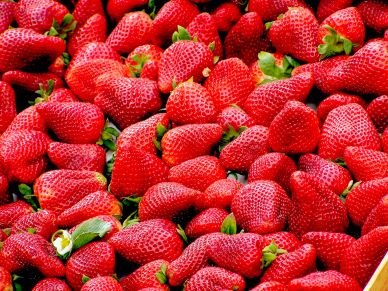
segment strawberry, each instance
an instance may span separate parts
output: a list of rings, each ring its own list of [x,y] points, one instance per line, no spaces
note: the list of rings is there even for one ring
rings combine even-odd
[[[291,252],[302,246],[301,242],[295,235],[290,232],[280,231],[282,232],[277,232],[266,234],[263,236],[266,240],[267,239],[269,245],[272,242],[276,244],[279,248],[287,250],[289,252]]]
[[[388,26],[387,14],[388,12],[388,5],[384,1],[378,0],[373,0],[371,1],[363,1],[357,5],[357,9],[362,16],[364,22],[367,26],[372,28],[377,31],[385,30]]]
[[[97,277],[92,279],[88,281],[82,286],[81,291],[102,291],[106,290],[117,291],[123,291],[123,289],[121,285],[117,282],[117,280],[112,277],[108,276],[100,276],[102,277]]]
[[[346,146],[358,146],[373,150],[380,150],[380,140],[376,129],[364,109],[360,105],[352,103],[335,108],[329,113],[323,125],[321,133],[321,137],[318,148],[318,153],[322,158],[335,160],[335,159],[343,157]]]
[[[348,235],[343,233],[321,232],[309,232],[304,234],[301,239],[303,243],[312,244],[316,249],[318,260],[323,264],[326,269],[331,270],[339,270],[340,268],[341,256],[347,249],[356,239]]]
[[[50,138],[44,133],[32,130],[22,130],[18,131],[12,131],[1,138],[0,145],[0,159],[4,173],[10,181],[16,181],[24,183],[32,183],[39,175],[43,173],[46,167],[47,163],[46,155],[48,147],[51,142]]]
[[[14,71],[9,71],[3,74],[2,81],[6,82],[11,85],[16,85],[24,88],[28,91],[35,91],[40,89],[40,85],[46,89],[47,89],[47,85],[42,84],[48,84],[49,79],[54,81],[54,88],[60,88],[64,86],[63,81],[59,77],[54,74],[50,73],[30,73],[17,70]]]
[[[64,227],[68,227],[73,226],[83,221],[96,216],[101,215],[111,215],[117,217],[121,217],[122,213],[121,207],[115,197],[109,193],[105,191],[99,191],[89,194],[83,198],[75,204],[68,208],[64,211],[58,216],[58,225]]]
[[[49,66],[47,69],[49,73],[51,73],[59,77],[63,78],[64,76],[70,60],[69,61],[69,57],[67,53],[63,53],[62,56],[57,57]]]
[[[384,152],[388,153],[388,126],[384,131],[382,135],[382,146],[384,150]]]
[[[78,102],[45,102],[37,105],[37,111],[44,119],[48,127],[53,130],[56,136],[61,140],[68,143],[80,144],[93,143],[97,142],[103,129],[105,123],[104,120],[104,116],[102,112],[96,105]]]
[[[158,46],[150,44],[145,45],[139,46],[132,51],[128,56],[126,60],[126,64],[130,66],[132,76],[139,76],[142,78],[147,78],[157,82],[158,76],[159,63],[162,57],[164,50]]]
[[[54,171],[49,171],[40,176],[34,183],[34,192],[37,197],[42,209],[52,210],[59,213],[70,207],[82,199],[86,195],[99,190],[105,190],[107,185],[106,178],[101,174],[97,172],[89,171],[63,170],[52,170]]]
[[[72,14],[78,25],[80,26],[86,23],[89,18],[96,14],[104,15],[104,11],[103,6],[101,2],[101,0],[78,0],[72,13]]]
[[[205,290],[245,290],[245,282],[243,277],[235,273],[226,270],[222,268],[214,267],[205,267],[200,270],[191,277],[187,282],[185,288],[186,291]]]
[[[73,289],[80,290],[83,284],[82,276],[86,276],[90,278],[94,278],[100,276],[110,276],[114,274],[115,262],[115,255],[113,247],[109,244],[105,242],[92,242],[82,247],[72,254],[68,260],[66,266],[66,280]]]
[[[260,38],[264,31],[264,26],[261,17],[256,12],[250,12],[243,15],[239,20],[229,31],[226,37],[224,42],[225,52],[226,58],[239,57],[246,65],[250,66],[257,58],[257,55],[260,50]]]
[[[311,175],[316,180],[321,184],[326,186],[332,191],[338,195],[342,194],[347,188],[349,183],[353,180],[348,170],[340,166],[333,162],[326,160],[322,158],[317,155],[311,154],[306,154],[300,157],[298,165],[299,170],[304,171]]]
[[[279,53],[285,54],[289,54],[297,59],[310,63],[318,61],[319,57],[318,52],[316,48],[318,44],[317,34],[319,25],[313,13],[306,8],[300,7],[294,7],[285,12],[283,17],[273,22],[269,31],[269,38]]]
[[[236,22],[240,19],[242,15],[238,6],[232,2],[224,2],[226,3],[221,3],[211,14],[214,20],[219,31],[224,32],[228,32]]]
[[[268,142],[268,128],[258,125],[251,127],[244,131],[234,140],[223,148],[220,153],[220,159],[221,165],[225,168],[229,170],[244,172],[247,172],[252,163],[259,157],[269,152],[270,150]]]
[[[342,9],[335,12],[325,19],[320,25],[318,31],[318,37],[320,45],[317,47],[322,59],[323,58],[327,57],[344,52],[348,55],[350,54],[352,50],[356,51],[363,46],[365,35],[365,28],[360,14],[355,7],[350,7],[348,8]]]
[[[119,128],[123,129],[139,121],[148,114],[156,113],[161,108],[161,101],[156,82],[146,79],[138,78],[140,79],[121,77],[103,75],[102,77],[98,78],[96,87],[98,94],[95,98],[95,104],[101,108],[101,110],[109,116],[118,124]],[[127,109],[131,107],[131,111]]]
[[[26,215],[32,213],[33,210],[30,205],[26,203],[23,201],[19,200],[19,201],[8,203],[10,204],[1,205],[0,208],[0,228],[2,229],[11,227],[17,220]]]
[[[254,182],[247,185],[242,188],[237,192],[232,201],[231,210],[235,215],[237,223],[246,231],[261,234],[270,233],[282,230],[285,226],[290,210],[291,203],[289,198],[283,189],[276,183],[272,181],[267,181],[263,180]]]
[[[106,20],[104,16],[99,14],[94,14],[81,26],[78,27],[71,36],[69,40],[68,47],[68,51],[70,55],[74,55],[77,51],[80,48],[86,44],[93,42],[104,42],[107,36],[106,35],[107,25]]]
[[[75,102],[79,100],[75,97],[75,96],[70,89],[64,88],[59,88],[57,89],[53,89],[52,93],[47,97],[47,100],[44,99],[45,96],[43,96],[43,98],[45,101],[56,102]]]
[[[289,101],[294,100],[302,102],[306,99],[314,83],[311,73],[305,73],[292,77],[292,78],[266,84],[258,87],[249,95],[244,104],[243,108],[251,117],[255,119],[257,123],[268,127],[277,114],[281,111],[285,104]]]
[[[170,182],[175,182],[180,183],[190,188],[198,190],[203,191],[214,182],[218,180],[226,178],[226,173],[225,169],[221,166],[220,162],[216,157],[210,156],[201,156],[196,158],[183,162],[181,164],[174,166],[170,169],[168,178]]]
[[[335,94],[331,95],[326,98],[321,102],[319,104],[317,108],[317,114],[318,118],[322,121],[325,121],[330,111],[340,106],[345,105],[352,103],[356,103],[360,105],[365,108],[366,107],[366,103],[363,99],[358,96],[340,92]]]
[[[378,203],[374,209],[370,212],[362,228],[362,235],[366,235],[368,233],[372,230],[379,226],[384,226],[388,225],[388,195],[385,195]]]
[[[388,127],[388,95],[383,95],[373,100],[372,101],[368,106],[366,110],[372,121],[375,125],[377,129],[380,133],[384,131],[384,129]]]
[[[352,0],[339,0],[341,1],[335,0],[321,0],[318,5],[317,12],[317,17],[319,21],[322,21],[337,11],[344,9],[351,6],[352,4]]]
[[[221,110],[232,104],[241,105],[243,104],[247,97],[252,91],[254,89],[254,85],[250,77],[249,69],[239,58],[230,58],[226,60],[220,61],[211,72],[204,84],[204,86],[210,93],[213,99],[214,104],[218,110]]]
[[[163,182],[150,187],[143,197],[139,204],[139,217],[141,221],[143,221],[158,218],[172,219],[181,211],[188,209],[193,205],[199,191],[187,187],[181,184],[173,182]]]
[[[348,275],[354,278],[359,282],[361,286],[365,286],[368,281],[385,255],[388,247],[388,226],[376,228],[353,243],[344,253],[341,260],[341,267],[340,269],[341,273]]]
[[[167,48],[164,52],[161,60],[159,64],[159,71],[158,82],[159,90],[163,93],[168,93],[174,89],[174,83],[178,84],[193,78],[193,82],[200,82],[203,78],[203,73],[204,69],[209,68],[209,69],[213,68],[213,55],[208,46],[201,42],[197,42],[188,40],[179,40]],[[188,1],[186,0],[174,0],[177,1]]]
[[[252,11],[257,12],[264,21],[270,21],[274,20],[282,13],[286,13],[289,7],[307,7],[303,0],[277,0],[273,1],[265,0],[250,0],[248,4],[248,11]]]
[[[285,285],[275,281],[267,281],[269,282],[264,282],[258,285],[252,289],[249,290],[251,291],[286,291],[288,290],[286,286]]]
[[[289,101],[274,119],[271,123],[269,128],[268,139],[269,144],[273,151],[294,154],[313,152],[318,144],[320,137],[319,121],[314,110],[310,108],[298,101]]]
[[[142,6],[146,5],[149,2],[145,0],[138,0],[132,1],[134,0],[108,0],[107,8],[107,12],[110,17],[116,21],[119,21],[127,12],[132,10],[136,7]]]
[[[250,183],[259,180],[270,180],[275,182],[282,186],[285,191],[290,192],[290,184],[289,182],[291,174],[297,170],[297,168],[293,160],[287,156],[283,154],[279,153],[269,153],[263,155],[254,161],[249,169],[248,176],[248,182]]]
[[[253,126],[257,123],[252,118],[239,107],[234,105],[228,107],[226,107],[220,112],[217,118],[217,123],[222,126],[223,130],[226,131],[230,130],[230,126],[231,127],[236,131],[238,131],[242,126],[249,127]]]
[[[14,10],[16,6],[16,4],[15,2],[7,1],[3,1],[5,2],[0,2],[0,10],[3,12],[0,18],[0,33],[1,33],[7,30],[13,21],[14,19]]]
[[[222,130],[220,126],[216,124],[190,124],[177,127],[170,130],[163,136],[161,143],[163,161],[169,166],[174,166],[191,159],[202,155],[206,155],[210,153],[211,149],[221,138],[222,134]]]
[[[170,221],[163,219],[153,219],[135,224],[114,235],[109,241],[116,251],[117,252],[129,261],[143,265],[156,260],[162,259],[171,262],[180,256],[183,250],[183,242],[176,230],[175,224]]]
[[[94,171],[102,173],[104,169],[105,164],[106,156],[105,152],[103,148],[97,145],[93,144],[70,144],[54,142],[49,145],[48,151],[48,155],[51,162],[60,169],[81,170],[87,170]]]
[[[64,52],[65,48],[65,44],[62,39],[54,37],[42,35],[30,29],[18,28],[14,29],[9,29],[0,35],[0,72],[4,73],[10,70],[14,70],[24,68],[35,60],[48,56],[52,62],[54,60]]]
[[[32,229],[34,233],[38,234],[48,240],[49,240],[54,232],[58,229],[57,224],[57,218],[54,212],[47,210],[42,210],[40,211],[26,214],[17,219],[13,224],[11,230],[11,234],[14,234],[22,232],[28,232]]]
[[[152,261],[142,266],[129,275],[123,278],[120,282],[124,290],[140,290],[144,288],[152,287],[157,288],[161,291],[163,290],[167,291],[170,289],[165,284],[159,281],[160,276],[163,275],[162,270],[163,268],[167,268],[169,265],[168,261],[160,259],[158,260]]]
[[[289,218],[289,230],[299,237],[305,233],[311,231],[319,231],[344,232],[348,225],[348,220],[345,206],[337,195],[328,188],[320,184],[314,180],[313,176],[301,171],[297,171],[292,174],[290,178],[291,189],[292,191],[292,209]]]
[[[364,182],[357,187],[350,191],[346,198],[346,207],[349,215],[352,221],[355,225],[362,226],[365,222],[367,218],[370,213],[376,206],[379,202],[381,198],[385,195],[388,190],[388,178],[383,178],[385,179],[380,179]]]
[[[36,106],[30,106],[18,114],[13,120],[10,124],[3,136],[4,137],[10,132],[14,131],[27,130],[32,130],[36,131],[45,132],[47,131],[45,124],[45,122],[36,109]]]
[[[162,45],[168,40],[170,40],[178,25],[185,27],[199,14],[199,10],[194,4],[187,0],[171,0],[164,4],[157,14],[153,22],[153,26],[151,31],[152,39],[152,43],[158,45]]]
[[[234,196],[237,192],[243,185],[238,181],[233,179],[221,179],[214,182],[202,193],[197,194],[196,203],[195,201],[195,206],[200,209],[213,208],[211,207],[221,208],[225,209],[230,207],[231,202]]]
[[[42,280],[37,284],[36,284],[32,290],[35,291],[71,291],[70,287],[63,281],[59,279],[55,278],[47,278]]]
[[[39,270],[45,277],[61,277],[65,275],[65,267],[60,259],[56,256],[54,247],[40,235],[27,233],[22,233],[18,234],[14,234],[10,236],[4,241],[0,255],[2,266],[12,273],[17,272],[27,267],[33,267]]]
[[[100,42],[93,42],[86,44],[78,49],[78,50],[73,57],[69,65],[69,72],[71,67],[77,64],[94,59],[107,59],[114,60],[120,63],[122,60],[119,54],[109,46],[107,44]],[[95,78],[104,73],[103,71],[95,74]]]
[[[330,271],[321,272],[317,272],[311,273],[303,277],[294,279],[288,284],[288,290],[292,291],[299,290],[317,290],[328,291],[333,290],[356,291],[361,291],[362,289],[359,285],[357,281],[351,277],[338,272],[330,270]]]
[[[0,133],[3,133],[11,123],[17,114],[16,107],[16,103],[15,94],[12,87],[7,83],[3,81],[0,81],[0,100],[2,105],[0,111]],[[7,3],[5,2],[0,2],[3,3]]]
[[[222,223],[229,213],[226,210],[218,208],[208,208],[197,215],[188,223],[185,229],[186,235],[190,238],[197,238],[208,233],[220,232]]]
[[[10,196],[8,193],[8,187],[9,185],[7,177],[2,173],[0,171],[0,205],[2,205],[6,204],[10,202]]]

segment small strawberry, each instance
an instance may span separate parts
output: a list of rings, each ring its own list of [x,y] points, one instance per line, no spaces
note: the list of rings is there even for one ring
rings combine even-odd
[[[122,287],[117,280],[112,277],[108,276],[99,276],[88,281],[82,286],[81,291],[103,291],[107,290],[114,291],[123,291]]]
[[[377,0],[373,0],[371,1],[363,1],[357,5],[357,9],[361,14],[365,24],[370,27],[377,31],[382,31],[388,27],[387,12],[388,14],[388,5],[385,1]]]
[[[303,0],[277,0],[273,1],[267,0],[250,0],[248,4],[248,11],[252,11],[256,12],[261,16],[264,21],[270,21],[274,20],[282,13],[286,13],[289,7],[307,7]]]
[[[13,224],[22,217],[28,214],[32,213],[33,210],[30,205],[23,201],[19,200],[19,201],[8,203],[10,204],[1,205],[0,208],[0,227],[1,229],[8,228],[12,227]]]
[[[60,88],[64,86],[63,81],[59,77],[54,74],[50,73],[32,73],[16,70],[14,71],[9,71],[3,74],[2,81],[6,82],[11,85],[16,85],[21,87],[29,91],[34,91],[39,90],[41,85],[43,88],[48,89],[48,85],[49,80],[55,81],[53,87]]]
[[[241,127],[250,127],[255,125],[257,123],[252,118],[239,107],[234,105],[230,105],[232,106],[226,107],[219,113],[219,114],[217,118],[217,123],[222,126],[223,130],[226,131],[230,130],[230,126],[231,127],[237,132]]]
[[[218,208],[208,208],[197,215],[188,223],[185,229],[185,234],[190,238],[197,238],[209,233],[220,232],[221,230],[221,226],[224,220],[229,214],[226,210]]]
[[[286,291],[288,290],[286,286],[276,281],[267,281],[269,282],[265,282],[261,283],[252,289],[249,290],[251,291]]]
[[[96,14],[104,15],[104,9],[101,0],[79,0],[75,5],[75,7],[72,13],[73,16],[79,26],[80,26],[86,23],[89,18]]]
[[[38,282],[38,284],[36,284],[32,290],[33,291],[71,291],[70,287],[63,281],[59,279],[55,278],[47,278]]]
[[[30,106],[18,114],[13,120],[10,124],[3,136],[4,137],[10,132],[14,131],[27,130],[32,130],[42,132],[46,132],[47,130],[45,123],[45,122],[36,109],[36,106]]]
[[[4,2],[0,2],[0,10],[3,12],[1,16],[0,17],[0,33],[1,33],[7,30],[13,21],[14,19],[14,10],[16,6],[16,3],[11,1],[2,1]]]
[[[242,15],[238,6],[232,2],[224,2],[226,3],[221,3],[211,14],[216,24],[219,31],[224,32],[228,32],[236,22],[240,19]]]
[[[377,227],[381,226],[385,226],[388,225],[388,195],[385,195],[378,203],[374,209],[370,212],[362,228],[362,235],[365,235]]]
[[[375,125],[377,129],[380,133],[384,131],[384,129],[388,127],[388,95],[383,95],[373,100],[368,106],[366,110],[372,121]]]
[[[3,133],[11,123],[17,115],[15,94],[13,88],[7,83],[3,81],[0,81],[0,101],[2,105],[0,111],[0,133]],[[7,3],[5,2],[0,2],[3,3]]]
[[[321,0],[318,5],[317,12],[317,17],[319,21],[322,21],[337,11],[344,9],[351,6],[352,4],[352,0]]]
[[[108,0],[107,8],[107,12],[110,17],[116,21],[118,21],[128,12],[133,10],[134,8],[146,5],[149,2],[146,0]]]
[[[277,232],[266,234],[263,236],[266,240],[267,239],[269,245],[272,242],[276,244],[279,248],[287,250],[289,252],[291,252],[302,246],[302,242],[293,234],[290,232],[280,231],[282,232]]]

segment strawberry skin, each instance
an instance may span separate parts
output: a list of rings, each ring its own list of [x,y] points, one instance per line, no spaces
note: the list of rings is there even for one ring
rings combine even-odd
[[[218,232],[221,230],[221,226],[224,220],[229,214],[226,210],[218,208],[208,208],[197,215],[188,223],[185,229],[186,235],[191,238],[197,238],[203,235],[210,233]]]
[[[264,282],[258,285],[252,289],[249,290],[251,291],[286,291],[288,290],[286,286],[285,285],[275,281],[267,281],[269,282]]]
[[[224,2],[226,3],[221,3],[211,14],[214,20],[219,31],[224,32],[228,32],[232,27],[241,17],[242,16],[240,10],[238,6],[232,2]]]
[[[31,106],[18,113],[18,114],[13,120],[3,135],[4,138],[8,133],[13,131],[28,130],[32,130],[42,132],[46,132],[47,130],[45,123],[43,119],[39,114],[36,109],[36,106]]]
[[[115,291],[123,291],[122,287],[117,280],[112,277],[108,276],[102,276],[100,277],[92,278],[92,279],[82,286],[81,291],[102,291],[106,290]]]
[[[64,86],[63,81],[59,77],[54,74],[50,73],[33,73],[25,72],[18,70],[13,71],[9,71],[3,74],[2,80],[7,83],[11,85],[17,85],[24,88],[29,91],[35,91],[40,89],[40,84],[46,84],[50,80],[54,80],[54,88],[59,88]]]
[[[11,24],[14,19],[14,10],[16,6],[16,3],[14,2],[10,2],[6,1],[4,2],[0,2],[0,10],[3,12],[0,18],[0,33],[1,33],[7,30]]]
[[[273,1],[267,0],[250,0],[248,4],[248,11],[252,11],[256,12],[261,16],[264,21],[271,21],[276,19],[281,13],[286,13],[289,7],[307,7],[303,0],[277,0]]]
[[[388,153],[388,126],[384,131],[382,135],[382,145],[384,152]]]
[[[9,183],[7,178],[4,174],[0,172],[0,205],[2,205],[6,204],[10,202],[10,196],[8,193],[8,189]]]
[[[12,87],[7,83],[3,81],[0,81],[0,101],[2,105],[0,111],[0,133],[3,133],[11,123],[16,116],[17,115],[16,106],[15,94]],[[3,3],[8,3],[6,2],[0,2]]]
[[[75,5],[75,7],[72,13],[72,14],[78,25],[82,25],[91,17],[96,14],[104,15],[104,9],[101,0],[79,0]]]
[[[319,21],[322,21],[337,11],[344,9],[352,5],[352,0],[321,0],[318,5],[317,12],[317,17]]]
[[[11,227],[14,223],[22,217],[28,214],[32,213],[33,210],[30,205],[25,202],[21,200],[18,201],[9,203],[10,204],[1,205],[0,208],[0,228],[2,229]]]
[[[49,95],[48,100],[48,101],[55,102],[75,102],[79,100],[75,97],[75,96],[70,89],[64,88],[57,88],[59,89],[54,89],[52,93]]]
[[[253,119],[245,112],[240,108],[232,105],[233,106],[226,107],[220,112],[217,118],[217,123],[222,126],[222,127],[224,131],[228,131],[230,126],[236,131],[237,131],[243,126],[250,128],[249,127],[256,125],[256,123],[254,119]]]
[[[120,63],[123,62],[119,54],[109,46],[107,44],[100,42],[93,42],[86,44],[78,49],[78,50],[73,57],[69,65],[69,71],[72,66],[94,59],[105,59],[114,60]],[[100,75],[106,72],[103,71],[100,73],[96,73],[95,78]]]
[[[110,17],[116,21],[118,21],[129,11],[133,10],[133,8],[146,5],[148,3],[147,0],[108,0],[107,8],[107,12]]]
[[[63,281],[59,279],[55,278],[47,278],[42,280],[37,284],[36,284],[32,290],[35,291],[71,291],[70,287]]]
[[[388,95],[383,95],[373,100],[368,106],[366,110],[372,121],[375,125],[378,131],[381,133],[385,130],[384,129],[388,127]]]
[[[357,9],[361,14],[365,24],[370,27],[377,31],[382,31],[388,27],[387,12],[388,14],[388,5],[384,1],[378,0],[373,0],[371,1],[363,1],[357,5]]]
[[[287,250],[289,252],[291,252],[302,246],[302,242],[293,234],[290,232],[280,231],[282,232],[277,232],[266,234],[263,237],[268,241],[268,245],[272,242],[274,242],[278,247],[279,248]]]
[[[385,195],[378,203],[374,209],[370,212],[362,228],[362,235],[364,235],[368,233],[372,230],[379,226],[384,226],[388,225],[388,195]]]

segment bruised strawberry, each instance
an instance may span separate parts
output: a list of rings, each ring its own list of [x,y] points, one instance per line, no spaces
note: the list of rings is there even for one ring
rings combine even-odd
[[[232,27],[241,17],[242,16],[240,10],[238,6],[232,2],[224,2],[226,3],[221,3],[211,14],[214,20],[219,31],[224,32],[228,32]]]
[[[101,2],[101,0],[78,0],[76,4],[74,9],[72,13],[73,16],[79,26],[84,24],[89,18],[96,14],[104,15],[104,11],[103,6]]]
[[[102,291],[106,290],[117,291],[123,291],[122,287],[117,280],[112,277],[108,276],[100,276],[90,280],[83,285],[81,289],[81,291]]]
[[[362,235],[364,235],[368,233],[372,230],[379,226],[384,226],[388,225],[388,195],[385,195],[378,203],[374,209],[370,212],[362,228]]]
[[[282,232],[276,232],[263,235],[266,240],[267,238],[268,244],[273,243],[275,243],[278,247],[279,248],[287,250],[289,252],[293,251],[302,246],[302,242],[293,234],[290,232],[280,231]]]
[[[1,33],[7,30],[13,21],[14,19],[14,10],[16,6],[16,3],[11,1],[2,1],[4,2],[0,2],[0,10],[3,12],[1,16],[0,17],[0,33]]]
[[[281,13],[286,13],[289,7],[307,7],[303,0],[277,0],[273,1],[265,0],[250,0],[248,4],[248,11],[252,11],[256,12],[261,16],[263,20],[267,21],[271,21],[276,19]]]
[[[54,80],[54,87],[57,88],[63,87],[63,81],[59,77],[54,74],[50,73],[32,73],[16,70],[14,71],[9,71],[3,74],[2,81],[6,82],[12,85],[17,85],[29,91],[35,91],[40,89],[40,84],[47,84],[49,80]],[[45,87],[45,85],[42,86]]]
[[[143,6],[147,4],[149,2],[146,0],[108,0],[107,8],[107,12],[110,17],[116,21],[119,21],[127,12],[132,10],[136,7]]]
[[[30,106],[18,114],[13,120],[10,124],[3,136],[3,137],[7,135],[8,133],[13,131],[28,130],[32,130],[42,132],[46,132],[47,130],[45,123],[45,122],[42,117],[38,112],[36,109],[36,106]]]
[[[365,24],[370,27],[377,31],[382,31],[388,27],[388,21],[386,16],[388,12],[388,5],[384,1],[378,0],[374,0],[370,1],[363,1],[357,5],[357,9],[361,14]]]
[[[30,205],[24,202],[25,201],[18,200],[20,201],[13,202],[5,205],[1,205],[0,208],[0,228],[2,229],[11,227],[17,220],[26,215],[32,213],[33,210]]]
[[[236,131],[238,131],[242,126],[249,127],[254,126],[256,123],[249,115],[240,108],[238,106],[232,105],[233,106],[225,107],[219,114],[217,118],[217,123],[222,126],[223,130],[226,131],[230,130],[230,126],[231,127]]]
[[[384,131],[384,129],[388,127],[388,95],[383,95],[373,100],[368,106],[366,110],[372,121],[375,125],[377,129],[380,133]]]
[[[13,121],[17,114],[16,109],[16,103],[15,94],[12,87],[7,83],[3,81],[0,81],[0,101],[2,105],[0,111],[0,134],[2,134],[7,128],[11,123]]]
[[[317,12],[317,16],[318,20],[322,21],[337,11],[344,9],[352,5],[352,0],[321,0],[318,5]]]
[[[32,290],[35,291],[55,291],[53,290],[60,291],[71,291],[70,287],[63,281],[59,279],[55,278],[47,278],[42,280],[37,284],[36,284]]]
[[[190,238],[197,238],[208,233],[221,232],[221,226],[224,220],[228,215],[229,213],[225,210],[218,208],[208,208],[197,215],[188,223],[185,229],[185,234]]]

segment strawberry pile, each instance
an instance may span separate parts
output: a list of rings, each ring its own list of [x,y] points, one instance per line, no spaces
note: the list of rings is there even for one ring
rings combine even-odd
[[[18,0],[0,0],[0,290],[55,290],[132,291],[183,290],[187,291],[238,290],[363,290],[388,250],[388,3],[383,0],[251,0],[247,1],[185,0]]]

